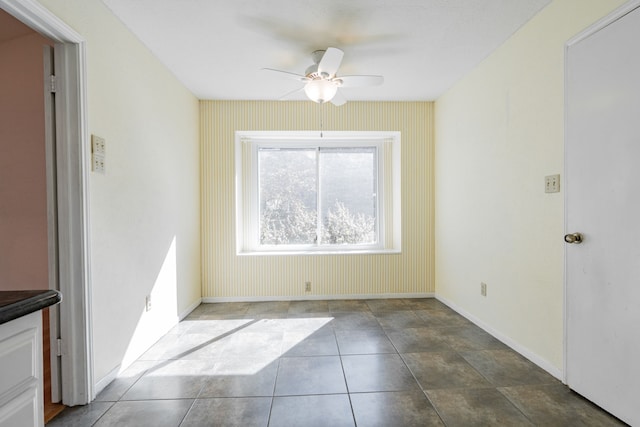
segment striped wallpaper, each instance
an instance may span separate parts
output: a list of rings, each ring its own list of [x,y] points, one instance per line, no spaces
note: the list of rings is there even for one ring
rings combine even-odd
[[[329,104],[320,105],[305,101],[200,101],[201,146],[202,254],[203,300],[264,299],[273,298],[294,299],[402,294],[426,294],[434,292],[434,243],[433,102],[349,102],[340,108]],[[236,130],[319,130],[351,131],[401,131],[402,229],[402,254],[348,255],[236,255],[235,216],[234,134]],[[312,282],[312,292],[304,292],[305,282]]]

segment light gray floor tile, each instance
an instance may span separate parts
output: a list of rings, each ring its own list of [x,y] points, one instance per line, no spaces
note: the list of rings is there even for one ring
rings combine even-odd
[[[340,359],[338,356],[320,356],[318,357],[284,357],[280,359],[280,364],[276,384],[275,394],[279,396],[288,395],[301,395],[347,393],[347,391]]]
[[[275,397],[273,401],[273,406],[269,423],[269,427],[346,427],[350,427],[355,425],[350,405],[348,394],[335,394],[333,395],[320,395]]]

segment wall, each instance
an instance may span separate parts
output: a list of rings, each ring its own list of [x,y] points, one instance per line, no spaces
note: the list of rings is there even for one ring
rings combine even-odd
[[[563,172],[564,102],[564,45],[567,40],[621,4],[623,0],[555,0],[461,81],[436,101],[436,292],[439,297],[495,333],[555,375],[561,376],[563,363],[563,193],[544,194],[544,176]],[[488,284],[488,297],[480,297],[480,281]]]
[[[200,301],[199,173],[198,101],[124,26],[99,0],[40,0],[42,4],[85,38],[87,51],[88,127],[90,132],[106,139],[106,175],[90,173],[90,235],[94,373],[100,389],[119,367],[124,367],[136,358]],[[145,312],[145,298],[151,294],[152,310]]]
[[[332,105],[319,105],[309,102],[227,101],[202,101],[201,106],[203,235],[203,297],[212,299],[283,298],[317,298],[323,296],[356,296],[390,294],[416,294],[433,293],[433,185],[432,102],[350,102],[339,108]],[[237,256],[235,246],[234,131],[239,130],[319,130],[322,113],[324,130],[401,131],[402,254],[364,255]],[[304,292],[304,281],[311,281],[313,291],[310,295]]]
[[[33,31],[28,34],[0,42],[0,56],[2,63],[0,67],[0,151],[0,290],[33,289],[45,289],[49,288],[45,146],[43,48],[49,41]],[[0,11],[0,23],[8,26],[7,19],[17,22],[4,11]]]

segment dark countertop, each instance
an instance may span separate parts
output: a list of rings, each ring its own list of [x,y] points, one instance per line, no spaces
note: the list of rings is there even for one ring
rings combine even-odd
[[[55,290],[26,290],[22,291],[0,291],[0,324],[2,324],[58,303],[63,299],[61,293]]]

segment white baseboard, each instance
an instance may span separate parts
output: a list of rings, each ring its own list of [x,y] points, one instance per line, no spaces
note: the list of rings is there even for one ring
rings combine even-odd
[[[334,295],[314,295],[292,296],[270,296],[258,297],[254,296],[248,297],[206,297],[202,298],[202,303],[238,302],[257,302],[280,301],[294,301],[317,300],[333,300],[356,299],[383,299],[406,298],[435,298],[435,293],[389,293],[387,294],[356,294]]]
[[[102,378],[94,385],[94,389],[95,395],[91,400],[92,400],[104,390],[118,375],[120,371],[121,365],[119,364],[114,368]]]
[[[436,295],[435,298],[485,331],[547,372],[564,383],[564,376],[561,370],[554,366],[545,359],[520,344],[512,339],[497,331],[482,321],[450,301],[443,297]]]
[[[203,298],[199,298],[190,305],[178,315],[178,322],[183,320],[186,317],[197,307],[203,302]]]

